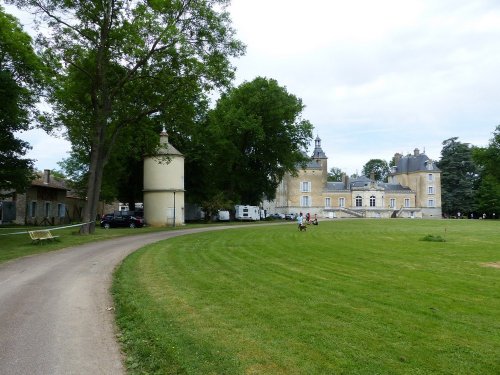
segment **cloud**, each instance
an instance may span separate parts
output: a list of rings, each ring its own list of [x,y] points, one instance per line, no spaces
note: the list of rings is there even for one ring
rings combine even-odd
[[[26,157],[35,160],[35,168],[39,170],[50,169],[60,169],[57,163],[70,155],[68,153],[71,147],[70,143],[60,136],[50,136],[41,129],[36,129],[30,131],[16,134],[16,136],[30,143],[32,149],[27,153]]]
[[[323,148],[329,158],[329,165],[340,167],[350,174],[358,170],[371,158],[390,159],[395,152],[412,152],[416,147],[434,159],[439,159],[443,140],[457,136],[460,141],[486,146],[500,118],[500,77],[497,72],[500,61],[500,4],[497,0],[350,0],[310,0],[306,2],[295,0],[233,0],[229,9],[238,36],[247,46],[247,55],[233,62],[237,68],[235,85],[262,76],[275,79],[292,93],[302,99],[305,106],[304,116],[314,124],[316,133],[321,137]],[[52,139],[43,133],[34,137],[32,156],[50,168],[65,156],[70,144],[62,140]]]
[[[259,75],[276,79],[292,93],[301,98],[306,106],[304,114],[314,125],[332,165],[346,168],[349,173],[359,170],[371,158],[390,159],[395,152],[412,152],[414,148],[425,149],[430,158],[439,159],[443,140],[456,136],[462,141],[478,145],[486,145],[500,117],[497,67],[500,61],[500,4],[494,1],[424,1],[357,0],[351,1],[325,1],[315,0],[305,3],[297,1],[256,1],[232,0],[231,13],[239,36],[248,46],[248,54],[237,62],[237,81],[250,80]]]

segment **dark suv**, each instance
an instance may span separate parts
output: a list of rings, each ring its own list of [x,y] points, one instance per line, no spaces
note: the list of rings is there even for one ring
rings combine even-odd
[[[144,223],[143,219],[128,215],[114,216],[110,216],[106,215],[100,223],[101,227],[106,229],[114,227],[123,227],[138,228],[143,227]]]

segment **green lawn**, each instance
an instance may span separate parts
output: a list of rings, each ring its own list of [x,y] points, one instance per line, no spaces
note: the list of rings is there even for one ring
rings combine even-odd
[[[130,373],[189,374],[500,374],[500,268],[484,267],[484,263],[500,262],[500,221],[464,220],[344,220],[326,221],[301,233],[293,225],[234,229],[179,237],[148,246],[129,256],[116,272],[113,289],[120,335]],[[446,242],[421,241],[427,236],[444,238]]]
[[[0,263],[22,257],[79,245],[90,242],[103,240],[130,235],[145,233],[152,231],[165,230],[165,228],[138,228],[134,229],[126,228],[115,228],[107,230],[97,227],[94,235],[84,236],[78,234],[79,227],[74,227],[62,229],[43,227],[28,227],[18,226],[6,227],[2,226],[0,233]],[[42,244],[33,244],[28,233],[25,232],[28,230],[42,230],[45,229],[50,229],[52,234],[59,236],[59,241],[54,241],[46,242]]]

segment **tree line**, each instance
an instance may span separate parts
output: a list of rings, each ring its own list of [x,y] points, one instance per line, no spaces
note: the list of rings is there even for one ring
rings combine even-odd
[[[254,205],[265,195],[272,198],[279,182],[286,172],[293,173],[297,164],[305,162],[304,152],[312,138],[312,123],[302,118],[303,102],[275,80],[261,77],[233,88],[234,69],[231,60],[245,54],[245,45],[236,38],[227,9],[228,0],[183,0],[161,1],[97,0],[81,2],[63,2],[56,0],[12,0],[8,2],[36,13],[40,28],[35,51],[31,39],[20,27],[19,22],[1,9],[0,58],[7,56],[0,68],[1,72],[18,91],[9,108],[17,112],[9,118],[7,109],[0,114],[10,122],[1,122],[8,135],[35,125],[49,131],[62,128],[71,143],[70,157],[60,163],[64,172],[87,201],[83,214],[83,222],[92,222],[96,216],[98,201],[118,199],[131,204],[142,197],[142,157],[154,153],[159,146],[159,134],[163,127],[167,127],[170,141],[186,156],[185,186],[187,198],[208,208],[242,201]],[[0,190],[22,190],[29,183],[33,162],[23,157],[30,146],[17,139],[2,140],[2,154],[11,164],[0,160],[0,171],[15,170],[14,160],[24,160],[23,170],[30,171],[23,180],[16,181],[6,175]],[[51,111],[37,112],[36,101],[43,97]],[[82,226],[81,233],[93,233],[95,223]],[[210,96],[220,96],[215,106],[210,107]],[[3,84],[8,96],[17,92]]]
[[[308,160],[306,150],[312,139],[313,124],[302,118],[304,103],[272,78],[258,77],[235,88],[232,84],[235,70],[230,61],[245,54],[245,45],[237,39],[227,10],[228,0],[187,0],[157,1],[95,0],[83,2],[63,2],[55,0],[11,0],[7,2],[34,11],[41,28],[35,44],[16,19],[0,8],[0,96],[5,99],[0,102],[0,192],[21,191],[28,186],[33,176],[33,161],[25,157],[29,144],[15,137],[16,132],[38,126],[49,132],[62,128],[71,142],[70,156],[59,164],[75,188],[87,200],[83,221],[90,222],[95,218],[98,200],[119,200],[131,204],[142,198],[142,160],[144,155],[153,154],[159,145],[158,135],[163,127],[167,127],[170,141],[186,156],[185,188],[187,201],[199,203],[208,211],[241,202],[256,204],[264,197],[271,199],[285,173],[295,173],[296,168]],[[443,212],[448,215],[480,211],[488,213],[499,212],[499,131],[498,127],[488,147],[481,148],[462,143],[455,138],[444,141],[439,167],[442,171]],[[391,162],[373,158],[363,168],[363,175],[374,173],[377,180],[386,180]],[[342,171],[332,167],[329,179],[338,179]],[[50,106],[50,111],[43,111],[36,105],[41,99]],[[82,227],[82,233],[93,233],[94,224]],[[209,99],[215,95],[219,97],[214,106]]]

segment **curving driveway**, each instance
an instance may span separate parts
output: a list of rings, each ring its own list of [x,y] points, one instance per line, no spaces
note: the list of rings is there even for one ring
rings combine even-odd
[[[232,228],[221,226],[145,234],[93,243],[25,258],[0,265],[0,374],[66,374],[125,374],[120,349],[116,341],[112,300],[109,290],[114,268],[130,253],[147,244],[169,238],[191,233]]]

